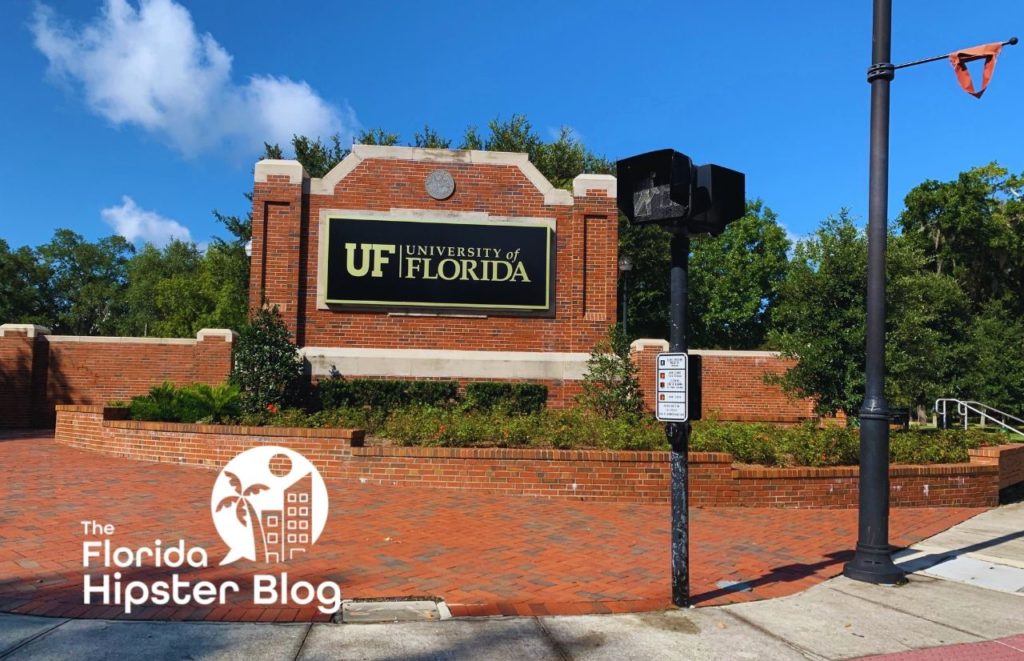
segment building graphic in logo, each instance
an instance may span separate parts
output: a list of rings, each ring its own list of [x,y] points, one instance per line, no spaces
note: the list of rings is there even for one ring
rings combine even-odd
[[[299,554],[307,552],[320,536],[326,523],[328,504],[326,487],[317,469],[303,455],[288,448],[276,446],[263,446],[244,451],[233,458],[223,469],[215,482],[211,498],[211,512],[216,529],[230,550],[220,564],[229,564],[243,558],[254,561],[258,559],[270,563],[290,561]]]

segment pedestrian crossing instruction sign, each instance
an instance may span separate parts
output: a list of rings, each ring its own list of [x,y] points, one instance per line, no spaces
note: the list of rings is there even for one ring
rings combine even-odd
[[[656,384],[656,416],[659,421],[670,422],[684,422],[689,419],[688,412],[687,383],[688,355],[684,353],[659,353],[657,357]]]

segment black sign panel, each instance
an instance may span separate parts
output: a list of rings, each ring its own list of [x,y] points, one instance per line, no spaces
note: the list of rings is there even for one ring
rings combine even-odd
[[[410,220],[340,216],[327,218],[326,255],[322,260],[320,277],[326,279],[325,303],[329,305],[472,310],[543,314],[552,310],[553,230],[543,222],[516,221]]]

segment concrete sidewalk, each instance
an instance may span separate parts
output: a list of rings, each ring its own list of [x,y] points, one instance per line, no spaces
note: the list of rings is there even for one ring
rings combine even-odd
[[[965,644],[976,645],[932,650],[908,658],[1024,658],[1024,594],[1011,589],[1024,572],[1019,553],[1024,547],[1024,502],[992,510],[921,543],[904,562],[916,572],[905,587],[872,586],[837,577],[792,597],[717,607],[641,614],[546,617],[477,618],[395,624],[241,624],[76,620],[0,615],[0,659],[179,659],[500,659],[843,659]],[[965,569],[954,565],[964,559],[977,564]]]

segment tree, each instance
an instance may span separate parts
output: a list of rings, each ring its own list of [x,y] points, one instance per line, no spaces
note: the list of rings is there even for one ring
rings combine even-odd
[[[728,225],[725,231],[717,237],[699,236],[694,240],[690,265],[689,295],[690,345],[703,348],[754,349],[763,346],[772,311],[778,297],[778,288],[786,273],[790,243],[774,212],[758,200],[747,204],[747,212],[742,218]]]
[[[203,304],[196,296],[192,283],[201,269],[203,257],[194,243],[172,240],[162,250],[148,243],[126,263],[127,283],[124,294],[125,309],[118,321],[118,333],[131,336],[159,336],[170,337],[195,334],[189,324],[168,323],[168,317],[188,315],[188,311]],[[169,282],[177,300],[168,308],[165,294]]]
[[[442,149],[448,149],[451,143],[451,139],[446,139],[442,137],[428,125],[424,125],[423,131],[414,133],[414,146],[419,148]]]
[[[31,248],[24,246],[12,251],[6,241],[0,238],[0,323],[30,323],[44,325],[53,324],[48,303],[47,288],[48,273],[40,264],[35,253]]]
[[[1010,175],[1006,169],[992,163],[960,173],[956,181],[944,182],[927,180],[910,191],[905,199],[905,209],[898,218],[903,233],[927,255],[929,268],[936,273],[954,275],[978,311],[990,300],[1001,300],[1020,313],[1024,313],[1024,298],[1019,293],[1024,290],[1024,205],[1020,192],[1024,184],[1024,178]]]
[[[786,271],[789,242],[774,213],[759,200],[748,203],[746,216],[729,225],[719,237],[701,236],[692,240],[689,273],[689,346],[703,348],[755,349],[764,344],[779,285]],[[620,217],[620,252],[633,258],[633,269],[629,274],[628,307],[630,335],[634,337],[668,337],[670,234],[658,225],[632,226]]]
[[[366,129],[360,133],[356,139],[356,143],[367,145],[392,146],[399,144],[400,138],[398,134],[385,131],[383,128]]]
[[[296,159],[301,163],[311,178],[322,178],[338,163],[348,155],[349,150],[342,148],[339,134],[331,136],[328,143],[323,143],[320,139],[312,140],[305,136],[295,135],[292,140],[292,146]]]
[[[291,403],[295,397],[295,389],[303,374],[303,364],[289,331],[280,316],[276,307],[268,308],[264,307],[254,311],[249,321],[243,325],[233,346],[233,365],[229,381],[242,390],[242,406],[247,413],[264,414],[269,408],[278,409]]]
[[[966,345],[957,357],[963,367],[963,375],[953,394],[965,399],[979,401],[1017,416],[1024,416],[1024,320],[1001,301],[989,301],[971,322]]]
[[[54,332],[81,335],[116,334],[119,318],[124,314],[124,293],[127,281],[127,263],[135,248],[122,237],[114,236],[101,239],[94,243],[86,242],[82,236],[67,229],[57,229],[51,242],[38,247],[42,265],[49,273],[48,293],[51,298]]]
[[[608,335],[594,347],[588,360],[588,369],[582,384],[582,391],[578,398],[580,404],[597,414],[609,419],[618,417],[640,415],[643,411],[643,398],[638,378],[637,369],[630,356],[630,342],[619,326],[614,325],[609,328]]]
[[[818,412],[857,415],[864,389],[865,305],[867,242],[864,233],[857,228],[845,210],[836,218],[828,218],[811,238],[798,242],[786,276],[780,285],[768,341],[799,362],[776,381],[796,396],[815,398]],[[912,242],[898,235],[890,235],[887,263],[887,326],[886,361],[888,372],[886,395],[892,405],[916,405],[941,395],[954,374],[954,350],[961,335],[965,314],[963,294],[955,280],[946,275],[922,272],[927,258]]]

